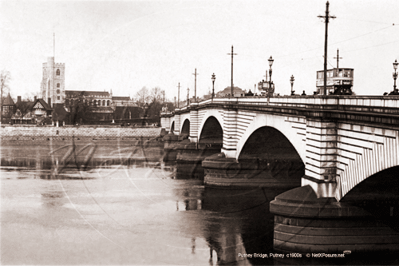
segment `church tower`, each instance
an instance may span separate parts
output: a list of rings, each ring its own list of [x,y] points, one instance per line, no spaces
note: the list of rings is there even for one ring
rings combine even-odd
[[[43,64],[43,76],[41,84],[41,90],[43,101],[44,99],[48,104],[51,98],[51,108],[54,103],[64,103],[65,99],[65,63],[55,63],[54,57],[48,57],[47,62]]]
[[[54,49],[53,53],[53,57],[48,57],[46,63],[43,63],[43,76],[41,84],[41,92],[43,100],[47,102],[52,108],[54,103],[64,103],[65,99],[65,63],[55,63],[55,33],[53,40],[54,41],[53,48]]]

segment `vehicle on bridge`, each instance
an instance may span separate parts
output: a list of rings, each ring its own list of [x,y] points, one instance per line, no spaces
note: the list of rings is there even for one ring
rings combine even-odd
[[[270,82],[263,80],[258,83],[258,87],[261,92],[260,94],[263,96],[267,96],[272,97],[274,96],[275,89],[275,85],[272,80],[271,82]]]
[[[327,82],[326,86],[327,90],[326,95],[351,95],[353,94],[352,90],[354,73],[354,69],[350,68],[335,68],[327,70]],[[324,70],[318,71],[317,72],[316,84],[317,90],[314,94],[322,94],[323,89],[324,85]]]

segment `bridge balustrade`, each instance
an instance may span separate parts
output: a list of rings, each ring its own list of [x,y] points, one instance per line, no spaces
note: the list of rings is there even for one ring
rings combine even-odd
[[[267,98],[253,97],[219,98],[210,99],[197,103],[193,103],[189,106],[187,106],[174,110],[180,112],[186,112],[190,110],[190,108],[201,108],[207,105],[217,105],[221,106],[226,105],[255,106],[284,107],[301,108],[322,110],[339,111],[363,112],[392,114],[399,114],[399,97],[375,96],[300,96],[281,96],[279,97],[270,98],[269,103]],[[169,115],[165,113],[160,113],[163,115]]]

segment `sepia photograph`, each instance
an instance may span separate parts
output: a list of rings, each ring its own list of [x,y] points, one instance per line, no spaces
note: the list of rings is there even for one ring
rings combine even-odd
[[[131,0],[109,1],[83,0],[0,0],[0,218],[0,265],[7,265],[316,265],[399,265],[399,80],[397,86],[399,57],[399,2],[395,0],[164,0]]]

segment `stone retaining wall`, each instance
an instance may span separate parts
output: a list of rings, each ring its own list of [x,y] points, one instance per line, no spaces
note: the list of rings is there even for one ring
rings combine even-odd
[[[92,127],[94,126],[86,127],[81,126],[75,127],[30,127],[8,126],[1,127],[0,136],[2,140],[29,140],[48,138],[66,138],[66,139],[74,137],[86,138],[105,139],[139,138],[144,137],[159,137],[161,132],[161,127],[146,127],[142,128],[126,127]]]

